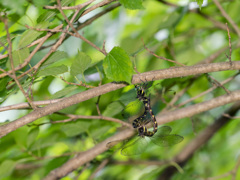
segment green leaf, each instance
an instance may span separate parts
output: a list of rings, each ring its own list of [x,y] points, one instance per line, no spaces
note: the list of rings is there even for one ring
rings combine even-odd
[[[46,21],[49,21],[51,18],[56,16],[57,12],[57,10],[50,10],[42,14],[38,17],[37,22],[38,23]]]
[[[71,86],[67,87],[53,94],[51,98],[54,99],[55,99],[66,96],[67,95],[72,91],[78,88],[76,87],[78,86]]]
[[[133,68],[132,63],[128,55],[122,48],[118,47],[114,47],[108,54],[104,60],[103,65],[105,73],[108,78],[113,80],[116,81],[125,81],[129,83],[131,83],[131,80],[133,72]]]
[[[90,122],[82,121],[79,121],[75,122],[66,124],[61,128],[64,133],[68,136],[70,137],[75,136],[88,130],[89,126],[90,126]]]
[[[44,69],[39,71],[38,76],[38,77],[43,76],[56,76],[54,75],[62,74],[68,71],[68,67],[64,65],[59,65],[61,66],[58,66],[47,68]]]
[[[24,61],[29,55],[29,50],[27,47],[19,50],[17,50],[13,51],[12,55],[14,66],[15,67],[16,67],[24,62]],[[8,60],[7,65],[8,68],[11,68],[10,61],[11,60]]]
[[[40,7],[41,9],[41,7],[46,5],[49,4],[49,0],[40,0],[42,1],[36,0],[31,1],[33,2],[33,3],[36,7]]]
[[[39,133],[39,127],[38,127],[31,129],[32,130],[28,133],[27,140],[27,147],[29,147],[35,142],[37,137]]]
[[[107,106],[107,107],[103,113],[103,116],[107,116],[112,117],[120,113],[123,109],[123,105],[118,101],[115,101],[113,102]]]
[[[45,32],[43,32],[30,29],[28,30],[27,30],[23,33],[19,42],[18,47],[21,48],[26,46],[33,42],[35,39],[43,33]],[[36,28],[45,28],[49,26],[51,24],[48,22],[41,22],[43,23],[39,23],[37,26],[36,24]]]
[[[6,90],[7,85],[8,81],[8,78],[6,77],[1,79],[0,80],[0,91]]]
[[[22,127],[12,132],[12,135],[17,145],[21,147],[22,148],[26,148],[26,143],[28,132],[28,128],[25,126]]]
[[[12,171],[13,171],[16,164],[14,161],[10,160],[5,160],[5,162],[4,160],[0,166],[0,179],[2,179],[11,175]]]
[[[75,76],[79,74],[85,75],[83,74],[86,69],[90,66],[91,62],[92,61],[90,57],[84,53],[79,51],[77,56],[74,60],[72,64],[70,70],[71,68],[70,72],[72,76]]]
[[[37,139],[33,144],[32,146],[31,144],[30,150],[33,151],[46,148],[48,147],[52,147],[54,144],[58,142],[60,134],[59,136],[59,133],[53,133],[51,134],[47,137],[45,138]]]
[[[96,139],[98,139],[105,133],[110,129],[113,127],[109,125],[100,125],[100,127],[97,123],[97,125],[95,124],[96,125],[92,125],[89,130],[89,132],[90,136]]]
[[[57,51],[55,52],[45,61],[41,67],[41,69],[42,69],[60,60],[68,57],[67,53],[63,51]]]
[[[120,2],[125,8],[134,10],[137,9],[144,9],[144,7],[142,5],[142,0],[119,0]]]
[[[7,8],[11,10],[14,10],[15,13],[19,15],[23,15],[26,11],[25,6],[26,8],[26,4],[25,0],[17,0],[19,1],[13,0],[8,0],[6,1],[2,1],[0,2],[5,8],[5,9]]]
[[[64,163],[69,159],[69,156],[64,156],[66,157],[62,156],[64,157],[59,157],[55,158],[47,163],[46,167],[44,168],[45,170],[45,175],[46,175],[52,171],[54,169],[55,169],[60,166]]]

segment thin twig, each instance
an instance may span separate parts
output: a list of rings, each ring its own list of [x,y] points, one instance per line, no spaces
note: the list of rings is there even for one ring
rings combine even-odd
[[[96,4],[84,11],[82,15],[81,16],[81,17],[96,9],[100,7],[102,7],[115,1],[117,0],[104,0]]]
[[[19,76],[17,77],[19,78],[23,77],[27,74],[33,70],[34,70],[34,73],[36,73],[39,68],[47,59],[51,54],[57,50],[57,49],[62,43],[65,38],[66,34],[67,33],[63,32],[60,37],[57,41],[52,47],[48,53],[34,66],[30,69],[26,71]],[[70,21],[72,23],[76,17],[80,10],[77,10]],[[68,26],[66,26],[65,30],[66,32],[69,28],[69,24]],[[59,29],[59,26],[58,27]]]
[[[231,119],[240,119],[240,116],[231,116],[228,114],[224,114],[222,115]]]
[[[218,87],[219,86],[214,86],[205,91],[201,93],[196,96],[189,99],[175,106],[177,108],[182,106],[200,97],[207,94],[208,93],[209,93]],[[240,74],[238,72],[237,74],[221,82],[220,84],[223,85],[229,82],[233,79],[238,75]]]
[[[66,81],[61,75],[60,78],[60,79],[64,81],[66,83],[70,85],[82,86],[88,88],[94,88],[95,86],[88,85],[84,84],[81,80],[80,83],[74,83]]]
[[[29,104],[33,109],[37,109],[37,107],[33,104],[31,99],[30,99],[28,95],[23,88],[18,79],[16,75],[14,64],[12,53],[12,44],[9,31],[7,23],[7,19],[1,17],[2,22],[3,21],[5,28],[5,29],[7,33],[8,48],[9,58],[12,70],[12,76],[14,80],[23,94],[27,100]]]
[[[208,74],[206,74],[208,75],[206,76],[210,78],[212,83],[219,87],[220,87],[228,94],[232,93],[227,89],[219,82],[214,78]]]
[[[89,180],[95,179],[94,178],[98,172],[104,168],[109,162],[109,159],[104,159],[106,160],[103,160],[93,173],[91,175],[89,178]]]
[[[100,112],[99,104],[101,96],[102,95],[98,96],[98,98],[96,104],[97,111],[99,116],[101,115],[101,110]]]
[[[38,43],[38,45],[36,47],[24,61],[24,62],[16,67],[15,68],[14,70],[16,71],[21,69],[27,65],[28,65],[33,56],[35,55],[44,43],[52,34],[50,31],[46,36],[41,38],[33,43],[30,44],[33,45],[34,45]],[[8,74],[6,73],[2,73],[1,75],[0,73],[0,78],[2,78],[6,76]],[[57,29],[56,30],[62,27],[62,25],[58,26],[55,28],[53,29]],[[8,73],[12,73],[12,70],[9,70]],[[27,71],[30,72],[31,72],[31,70]],[[31,47],[29,46],[31,45],[27,46],[27,47]]]
[[[62,99],[56,103],[50,104],[42,108],[39,108],[35,111],[31,112],[20,118],[7,124],[0,126],[0,138],[15,130],[19,128],[40,118],[53,113],[70,106],[103,94],[122,88],[127,85],[123,83],[119,84],[113,83],[109,83],[103,85],[71,96],[66,98]],[[145,80],[147,81],[151,81],[154,79],[166,79],[176,77],[180,77],[205,73],[223,71],[230,69],[229,62],[223,62],[219,63],[215,63],[183,67],[177,67],[138,74],[133,76],[132,80],[132,84],[140,83]],[[231,95],[224,95],[204,103],[204,105],[199,108],[195,109],[196,107],[194,105],[179,114],[177,117],[176,114],[170,114],[168,118],[165,117],[163,113],[160,117],[155,118],[159,118],[159,124],[166,123],[167,118],[170,121],[175,118],[180,119],[186,115],[189,117],[196,113],[194,110],[197,110],[197,114],[211,108],[224,105],[225,104],[239,100],[240,96],[239,91],[235,91],[231,92]],[[234,61],[231,70],[240,70],[240,61]]]
[[[183,64],[173,60],[165,58],[166,57],[156,55],[156,54],[147,48],[143,41],[144,40],[142,40],[144,47],[149,53],[153,55],[159,59],[165,60],[179,65],[182,66],[187,66]]]
[[[64,12],[63,11],[61,7],[61,3],[60,0],[57,0],[58,5],[58,9],[68,24],[72,29],[74,32],[76,36],[77,37],[81,39],[96,49],[105,55],[107,55],[107,53],[103,51],[103,50],[98,47],[93,43],[84,37],[80,35],[73,25],[68,19]]]
[[[231,42],[231,38],[229,30],[227,23],[226,24],[228,33],[229,43],[229,55],[227,56],[231,65],[232,65],[231,54],[232,56],[232,49]]]
[[[39,126],[47,124],[51,124],[64,123],[74,121],[78,119],[91,119],[104,120],[113,122],[118,123],[122,125],[127,127],[132,128],[132,125],[121,120],[114,118],[103,116],[102,115],[98,116],[92,116],[80,115],[68,114],[60,113],[56,113],[59,114],[69,117],[69,119],[67,119],[55,121],[46,122],[38,124],[34,124],[32,125]]]
[[[223,16],[227,19],[234,29],[240,39],[240,31],[238,27],[232,19],[226,12],[218,1],[219,0],[213,0],[213,1],[216,5],[220,11]]]
[[[63,6],[62,9],[65,10],[72,10],[81,9],[86,6],[90,4],[96,0],[90,0],[86,2],[75,6]],[[55,6],[44,6],[44,9],[58,9],[58,6],[54,5]]]

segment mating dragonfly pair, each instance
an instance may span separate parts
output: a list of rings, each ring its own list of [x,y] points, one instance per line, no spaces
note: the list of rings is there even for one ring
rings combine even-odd
[[[142,153],[150,145],[148,144],[152,142],[155,144],[159,146],[170,146],[179,143],[183,140],[183,137],[179,135],[174,134],[170,134],[172,130],[171,127],[167,126],[163,126],[159,128],[154,114],[151,107],[150,100],[150,95],[148,96],[147,97],[146,92],[147,84],[143,83],[142,85],[135,85],[135,88],[137,92],[137,99],[144,104],[144,111],[142,115],[133,120],[132,127],[138,130],[138,136],[137,136],[130,140],[126,143],[123,141],[120,145],[122,149],[121,150],[121,154],[126,156],[137,155]],[[110,148],[122,140],[118,140],[118,141],[109,142],[107,145]],[[146,126],[146,125],[150,123],[150,121],[153,125],[153,130],[149,131]],[[128,111],[126,110],[128,109],[132,110],[127,106],[124,111]],[[127,114],[128,113],[124,112],[123,114]],[[131,104],[130,107],[132,106]]]

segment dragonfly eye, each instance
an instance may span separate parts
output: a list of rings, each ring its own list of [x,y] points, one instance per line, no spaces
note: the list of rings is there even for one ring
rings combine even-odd
[[[132,124],[133,128],[137,128],[138,127],[136,123],[134,121]]]

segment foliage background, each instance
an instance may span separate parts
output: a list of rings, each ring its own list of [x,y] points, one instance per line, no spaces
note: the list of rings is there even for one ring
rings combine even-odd
[[[238,69],[240,32],[239,27],[240,19],[238,11],[240,6],[239,0],[223,1],[197,1],[201,8],[195,2],[180,0],[165,1],[161,0],[101,1],[63,0],[60,5],[70,7],[89,2],[89,6],[84,6],[72,24],[80,34],[75,33],[56,6],[60,1],[31,1],[22,0],[18,1],[0,1],[1,15],[0,30],[0,66],[1,70],[0,89],[1,100],[0,115],[1,119],[0,134],[0,179],[123,179],[239,179],[239,122],[237,116],[239,106],[237,101],[239,85]],[[221,64],[225,71],[212,69],[206,70],[207,74],[197,72],[184,75],[175,70],[176,78],[154,78],[156,84],[160,86],[152,102],[159,125],[164,124],[162,113],[172,114],[175,118],[166,124],[172,127],[174,133],[184,136],[184,141],[176,146],[165,148],[152,146],[140,156],[124,157],[117,151],[105,150],[102,145],[119,132],[131,132],[131,130],[122,128],[121,110],[125,107],[118,102],[133,87],[119,83],[108,84],[113,81],[123,81],[141,83],[145,78],[148,82],[154,79],[143,74],[141,81],[131,76],[137,72],[153,74],[155,70],[164,69],[172,73],[174,66],[181,67],[203,64],[203,69],[220,62],[229,62],[230,56],[233,62],[233,66]],[[187,107],[195,109],[208,100],[212,100],[217,104],[215,109],[211,108],[191,114],[183,108]],[[67,105],[68,97],[86,92],[86,96],[68,106],[57,100],[64,97]],[[54,103],[59,102],[60,109],[41,115],[41,107]],[[63,11],[70,21],[77,9]],[[184,118],[173,110],[178,110],[189,114]],[[230,95],[235,92],[226,104],[220,101]],[[220,83],[229,78],[223,89]],[[25,123],[31,115],[34,119],[29,123]],[[88,88],[96,94],[90,97]],[[62,24],[58,31],[52,30]],[[77,160],[86,157],[86,162]],[[231,35],[227,31],[226,21]],[[231,46],[229,46],[229,37],[231,37]],[[187,147],[196,147],[190,151]],[[19,127],[14,122],[22,123]],[[110,86],[116,89],[107,90]],[[19,77],[19,85],[15,80]],[[55,7],[52,11],[48,6]],[[25,63],[24,67],[18,66]],[[15,72],[10,71],[15,67]],[[198,97],[202,92],[206,93]]]

